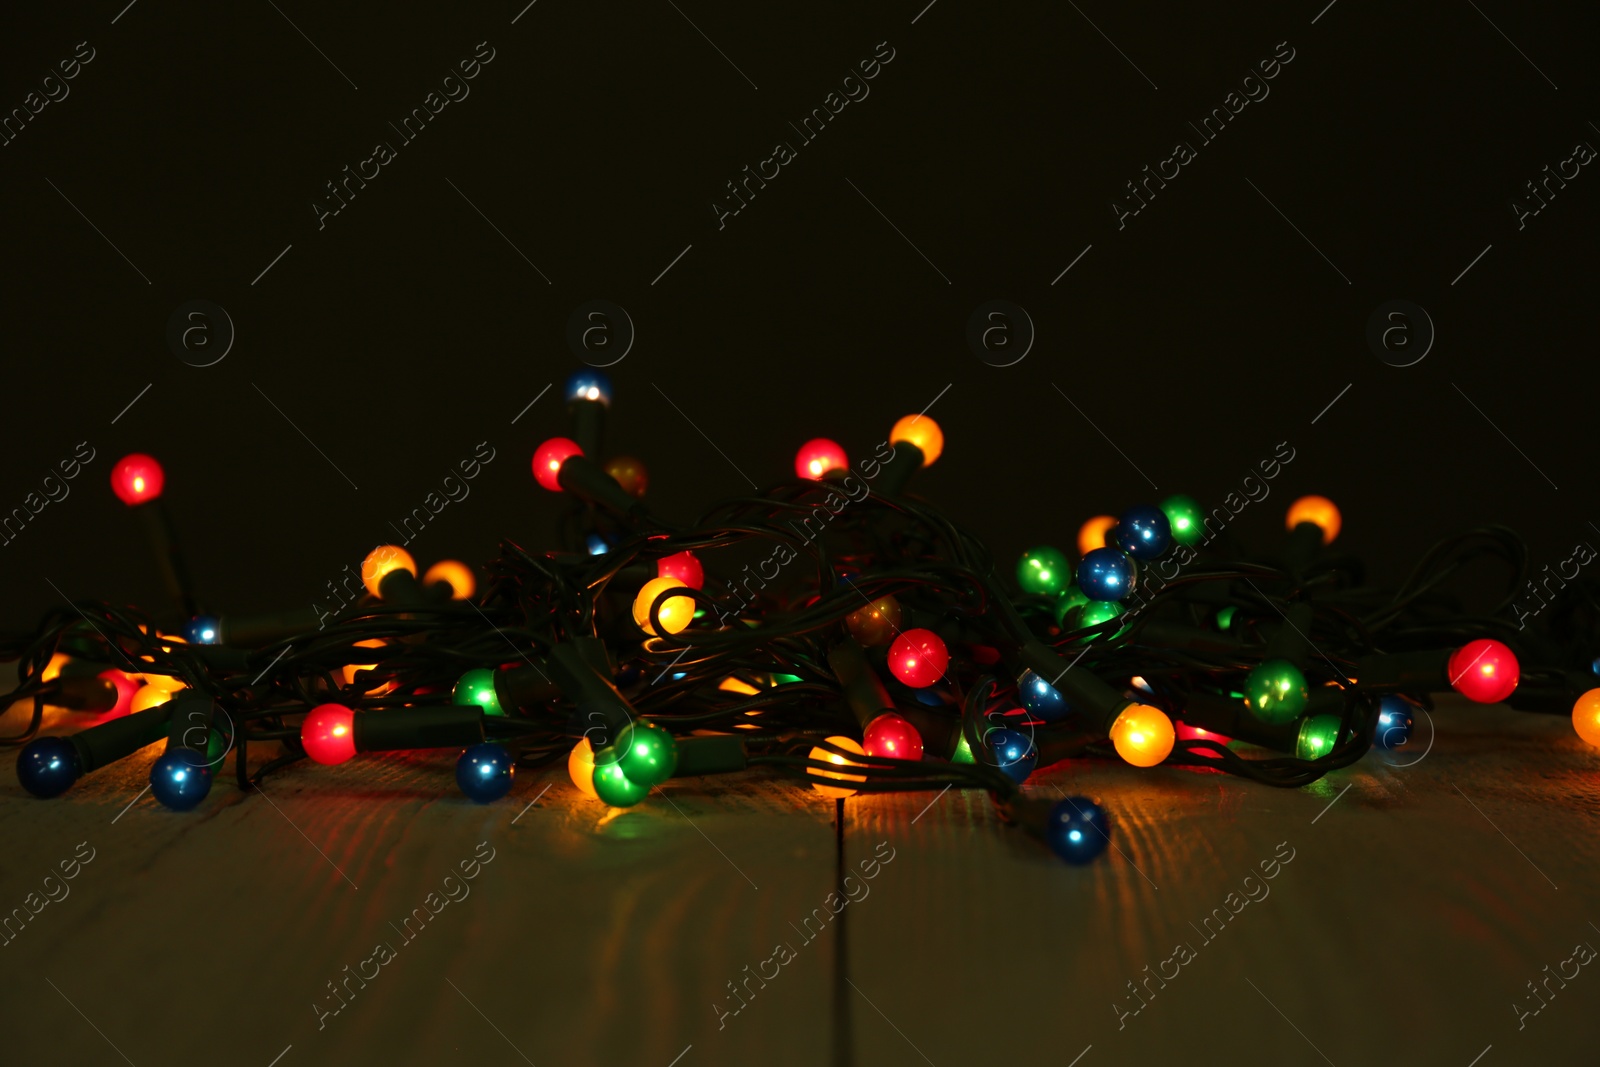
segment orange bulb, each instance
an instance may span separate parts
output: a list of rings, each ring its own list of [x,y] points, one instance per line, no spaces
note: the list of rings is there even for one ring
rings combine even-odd
[[[649,614],[652,603],[664,592],[675,589],[687,590],[682,581],[669,577],[658,577],[646,583],[637,594],[633,607],[633,619],[647,634],[658,636],[650,623]],[[667,633],[675,634],[686,628],[692,620],[695,609],[695,601],[690,596],[674,596],[664,601],[658,613],[662,625]]]
[[[137,693],[133,695],[129,707],[129,713],[137,713],[165,703],[171,699],[176,690],[169,691],[147,683],[139,689]],[[184,687],[180,682],[176,688],[180,690]]]
[[[454,560],[441,560],[432,565],[424,574],[423,583],[426,586],[442,581],[450,586],[453,599],[468,599],[473,596],[476,586],[475,577],[471,569],[464,563]]]
[[[167,693],[171,693],[184,688],[184,683],[178,678],[169,675],[150,673],[134,676],[142,680],[146,686]]]
[[[1107,546],[1107,534],[1117,521],[1114,516],[1100,515],[1089,519],[1081,526],[1078,536],[1078,548],[1080,556],[1086,556],[1090,552]]]
[[[392,545],[380,545],[371,551],[362,563],[362,581],[368,592],[375,596],[379,596],[379,586],[384,576],[397,569],[405,569],[415,576],[417,572],[416,564],[410,554],[402,548]]]
[[[356,672],[375,668],[379,665],[375,664],[346,664],[342,669],[345,684],[350,685],[354,683]],[[384,648],[385,642],[381,639],[367,639],[355,643],[356,647],[371,648]]]
[[[840,755],[819,746],[811,748],[808,758],[813,761],[830,763],[841,766],[861,766]],[[857,755],[866,755],[859,743],[850,738],[842,736],[832,736],[825,739],[832,745]],[[807,772],[814,777],[858,782],[865,781],[865,776],[845,774],[838,772],[809,768]],[[858,790],[822,785],[813,780],[812,787],[826,797],[839,798],[853,796]]]
[[[1169,717],[1159,709],[1144,704],[1129,704],[1119,713],[1110,730],[1110,738],[1119,756],[1133,766],[1148,767],[1158,765],[1170,754],[1175,742],[1175,730]]]
[[[1309,522],[1322,529],[1324,544],[1332,544],[1341,529],[1341,515],[1334,503],[1325,497],[1310,494],[1294,501],[1287,512],[1286,527],[1291,531],[1302,522]]]
[[[1590,745],[1600,747],[1600,688],[1589,690],[1580,696],[1573,706],[1572,719],[1574,728],[1581,738]]]
[[[926,415],[908,415],[897,421],[891,430],[889,440],[892,445],[904,441],[917,447],[923,454],[923,467],[932,465],[942,453],[944,437],[938,424]]]
[[[643,463],[632,456],[616,456],[606,461],[604,469],[622,488],[632,496],[642,498],[648,486],[648,473]]]
[[[42,672],[40,678],[41,683],[53,681],[59,677],[63,667],[71,658],[62,652],[55,652]]]
[[[570,779],[581,792],[593,799],[599,799],[593,785],[593,779],[595,766],[593,749],[588,738],[584,736],[570,752],[567,764]]]

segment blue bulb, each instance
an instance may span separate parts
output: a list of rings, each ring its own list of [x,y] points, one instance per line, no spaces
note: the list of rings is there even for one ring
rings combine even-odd
[[[478,803],[488,803],[507,795],[512,785],[515,771],[514,760],[502,745],[494,743],[480,743],[470,747],[463,752],[456,765],[456,781],[463,794]]]
[[[1074,796],[1062,800],[1052,808],[1047,829],[1047,838],[1052,851],[1068,863],[1085,864],[1104,851],[1108,844],[1111,827],[1105,810],[1088,797]]]
[[[993,728],[984,735],[985,743],[992,752],[1000,770],[1015,782],[1020,783],[1026,780],[1037,765],[1038,753],[1030,736],[1019,731],[1006,728]]]
[[[946,701],[941,691],[933,687],[912,690],[911,695],[918,703],[932,707],[944,707]]]
[[[159,803],[173,811],[187,811],[199,804],[208,795],[213,779],[212,768],[207,764],[205,754],[193,749],[177,747],[158,758],[152,766],[149,779],[152,794]]]
[[[1380,698],[1378,718],[1375,725],[1373,742],[1378,748],[1393,749],[1402,746],[1409,740],[1414,721],[1411,704],[1403,698],[1393,695],[1387,695]]]
[[[221,635],[220,620],[213,616],[201,615],[193,618],[185,626],[183,632],[186,640],[191,643],[212,645],[220,643]]]
[[[1163,509],[1153,505],[1137,505],[1124,512],[1114,528],[1115,543],[1135,559],[1146,560],[1157,558],[1165,552],[1172,542],[1170,522]]]
[[[609,377],[601,371],[593,369],[583,369],[571,374],[565,385],[565,394],[568,401],[588,400],[597,401],[609,409],[612,397],[612,387]]]
[[[48,798],[60,795],[72,786],[82,772],[76,748],[64,737],[40,737],[28,743],[19,753],[16,770],[19,782],[27,791],[40,798]]]
[[[1596,657],[1591,663],[1590,668],[1592,673],[1600,677],[1600,657]]]
[[[1091,599],[1101,601],[1115,601],[1123,599],[1133,591],[1136,573],[1134,563],[1127,555],[1115,548],[1107,547],[1093,550],[1084,557],[1077,572],[1077,583],[1082,592]]]
[[[1055,722],[1066,716],[1071,708],[1061,693],[1033,671],[1027,670],[1019,677],[1018,686],[1019,700],[1030,713],[1047,722]]]
[[[585,546],[589,555],[603,555],[610,551],[610,547],[604,538],[597,534],[591,533],[586,536]]]

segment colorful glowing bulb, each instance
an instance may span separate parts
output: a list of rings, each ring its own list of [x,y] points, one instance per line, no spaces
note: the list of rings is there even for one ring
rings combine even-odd
[[[672,579],[678,584],[696,590],[702,589],[704,582],[704,569],[697,557],[690,551],[686,550],[666,556],[658,560],[658,577]]]
[[[108,669],[98,673],[97,677],[110,681],[117,690],[118,696],[115,705],[106,713],[107,717],[119,717],[129,714],[132,709],[132,703],[141,688],[141,683],[121,670],[115,669]]]
[[[424,587],[443,582],[450,587],[452,599],[463,600],[469,599],[475,594],[476,582],[473,571],[464,563],[454,560],[441,560],[430,566],[423,576]]]
[[[1061,593],[1053,607],[1054,618],[1058,627],[1065,627],[1067,614],[1074,609],[1092,603],[1076,584],[1071,584]]]
[[[1580,696],[1574,704],[1572,712],[1573,727],[1582,740],[1593,746],[1600,747],[1600,688],[1589,690]]]
[[[888,654],[888,663],[891,673],[904,684],[913,688],[923,688],[933,684],[943,677],[949,661],[949,654],[944,642],[937,634],[925,629],[913,629],[902,633],[893,641]]]
[[[624,455],[611,458],[604,465],[604,470],[628,493],[637,498],[643,498],[648,485],[648,473],[644,464],[636,458]]]
[[[983,739],[986,746],[992,753],[999,769],[1016,783],[1022,783],[1029,777],[1037,765],[1039,756],[1032,737],[1026,733],[1011,728],[992,728],[986,731]]]
[[[1078,549],[1080,557],[1087,556],[1090,552],[1107,547],[1107,535],[1116,524],[1116,517],[1100,514],[1091,518],[1082,524],[1078,534]]]
[[[165,703],[170,700],[177,690],[167,689],[151,684],[145,684],[133,695],[129,704],[129,714],[136,713]],[[179,689],[183,688],[180,682]]]
[[[418,573],[415,561],[405,549],[394,545],[380,545],[372,550],[363,561],[361,573],[363,583],[368,592],[375,597],[380,596],[380,587],[383,577],[396,570],[404,569],[414,576]]]
[[[597,798],[610,806],[620,808],[632,806],[644,800],[652,787],[632,781],[623,771],[618,760],[618,755],[613,749],[606,749],[597,755],[593,783]]]
[[[301,726],[301,741],[307,755],[316,762],[326,765],[336,765],[348,761],[356,754],[354,734],[354,711],[340,704],[328,703],[315,707],[308,713]]]
[[[164,472],[159,463],[149,455],[135,453],[124,457],[112,468],[111,483],[114,492],[123,503],[131,506],[155,500],[161,495],[164,485]]]
[[[580,739],[569,754],[567,766],[571,781],[581,792],[592,798],[598,799],[593,782],[595,770],[594,753],[589,739],[585,737]]]
[[[824,785],[815,780],[819,778],[833,780],[856,782],[865,781],[865,776],[848,774],[831,770],[808,768],[808,773],[812,778],[812,787],[824,796],[832,798],[841,798],[855,795],[857,789]],[[810,750],[808,757],[811,761],[822,762],[838,766],[861,766],[846,757],[817,745]],[[842,736],[831,736],[826,739],[828,743],[847,752],[858,755],[866,754],[859,743],[850,738]]]
[[[1309,699],[1309,689],[1304,675],[1295,665],[1284,659],[1269,659],[1254,668],[1247,676],[1244,686],[1244,698],[1248,708],[1257,719],[1265,723],[1286,723],[1298,718],[1303,712]]]
[[[170,810],[186,811],[195,807],[208,795],[213,779],[213,768],[205,762],[205,757],[200,752],[185,748],[172,748],[156,760],[151,768],[149,776],[150,791],[157,801]]]
[[[1111,740],[1119,756],[1132,766],[1151,767],[1160,763],[1170,754],[1175,742],[1175,730],[1169,717],[1157,707],[1135,703],[1127,706],[1120,712],[1109,731]]]
[[[617,763],[630,781],[646,788],[657,785],[671,777],[677,766],[677,749],[675,739],[668,731],[648,723],[634,722],[623,728],[616,747],[622,753]]]
[[[455,774],[458,787],[466,797],[478,803],[489,803],[507,794],[513,785],[515,773],[515,762],[502,744],[487,742],[470,746],[458,757]]]
[[[804,443],[796,453],[794,466],[797,478],[809,480],[820,480],[829,472],[835,470],[848,470],[848,460],[844,449],[834,441],[824,438],[815,438]]]
[[[845,619],[846,628],[853,638],[864,647],[873,647],[890,643],[899,632],[903,615],[899,602],[891,595],[885,595],[850,613]]]
[[[1180,494],[1171,496],[1162,502],[1161,509],[1166,515],[1173,540],[1182,545],[1190,546],[1198,542],[1204,534],[1204,514],[1198,502],[1194,498]]]
[[[65,738],[53,736],[36,737],[23,747],[17,759],[16,772],[19,782],[25,790],[38,798],[51,798],[66,792],[82,774],[82,765],[76,747]]]
[[[1493,639],[1476,639],[1456,650],[1449,659],[1447,669],[1450,684],[1462,695],[1477,703],[1497,703],[1506,699],[1515,691],[1520,677],[1520,668],[1516,657],[1506,645]]]
[[[942,431],[936,422],[926,415],[907,415],[898,420],[891,429],[889,440],[892,445],[903,441],[915,446],[923,453],[923,467],[931,466],[942,453],[944,438]]]
[[[1018,696],[1024,707],[1033,715],[1046,722],[1053,722],[1065,717],[1070,710],[1070,705],[1056,688],[1032,670],[1025,670],[1018,679]]]
[[[1291,504],[1286,516],[1286,528],[1292,532],[1302,522],[1310,522],[1322,531],[1324,544],[1331,544],[1338,535],[1341,525],[1341,516],[1338,508],[1327,497],[1308,495],[1298,499]]]
[[[1405,745],[1409,740],[1414,721],[1411,704],[1401,696],[1391,694],[1380,697],[1378,714],[1373,733],[1373,742],[1378,748],[1395,749]]]
[[[651,626],[649,613],[652,605],[658,597],[670,590],[687,588],[679,579],[670,577],[658,577],[645,583],[637,595],[633,605],[633,617],[637,625],[649,635],[657,636],[657,631]],[[696,602],[690,596],[673,596],[664,601],[658,613],[662,627],[670,634],[679,633],[692,622]]]
[[[1059,801],[1051,810],[1047,830],[1047,840],[1051,848],[1061,859],[1073,864],[1087,864],[1106,849],[1110,838],[1110,822],[1104,809],[1088,797],[1074,796]]]
[[[908,760],[922,760],[924,752],[924,745],[921,735],[909,721],[894,712],[886,712],[875,717],[865,726],[863,747],[866,754]]]
[[[1084,556],[1078,568],[1077,583],[1082,592],[1093,601],[1116,601],[1125,598],[1133,591],[1136,579],[1136,569],[1132,560],[1123,552],[1115,548],[1106,547],[1093,550]]]
[[[189,643],[212,645],[221,642],[221,629],[220,620],[213,616],[201,615],[193,618],[183,627],[183,635]]]
[[[1338,741],[1341,722],[1340,716],[1331,714],[1309,716],[1302,724],[1297,736],[1296,754],[1299,758],[1307,760],[1318,759],[1330,752]]]
[[[498,699],[495,683],[495,670],[486,668],[475,668],[464,673],[453,688],[452,703],[459,706],[477,706],[488,716],[502,716],[506,714]]]
[[[563,492],[558,479],[560,469],[567,459],[583,454],[581,448],[573,440],[557,437],[543,442],[535,451],[532,460],[532,472],[537,482],[544,488],[553,492]]]
[[[1193,726],[1180,720],[1174,723],[1176,739],[1184,741],[1202,740],[1211,741],[1219,745],[1227,745],[1232,739],[1204,728]],[[1192,750],[1196,754],[1204,756],[1212,756],[1215,754],[1202,750]]]
[[[1137,505],[1124,512],[1112,530],[1118,545],[1129,555],[1138,560],[1147,560],[1159,558],[1173,542],[1170,521],[1163,510],[1153,505]]]
[[[596,401],[609,409],[612,398],[612,387],[609,377],[601,371],[594,369],[582,369],[570,375],[565,384],[565,395],[568,402],[585,401]]]
[[[1051,595],[1060,594],[1071,581],[1071,568],[1064,554],[1052,547],[1040,546],[1024,552],[1018,561],[1016,574],[1019,586],[1024,593]]]

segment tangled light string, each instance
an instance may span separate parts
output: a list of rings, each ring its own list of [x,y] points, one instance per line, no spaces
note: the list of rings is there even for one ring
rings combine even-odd
[[[1273,559],[1231,559],[1212,546],[1207,513],[1187,496],[1088,520],[1078,534],[1078,562],[1047,545],[1021,555],[1014,592],[998,577],[985,545],[905,490],[916,471],[940,458],[944,434],[929,416],[905,416],[871,457],[852,467],[840,445],[819,437],[798,450],[794,479],[717,505],[685,527],[664,522],[644,505],[647,470],[630,456],[595,462],[612,388],[603,373],[585,369],[566,384],[572,438],[550,438],[533,453],[534,480],[573,501],[561,524],[565,550],[534,553],[507,539],[482,573],[447,559],[422,574],[404,548],[379,545],[362,564],[364,592],[339,611],[248,617],[198,615],[154,458],[132,454],[112,472],[113,491],[142,517],[175,610],[161,617],[97,601],[49,611],[35,631],[0,643],[0,657],[21,661],[10,703],[32,700],[31,720],[17,736],[19,781],[41,798],[63,794],[77,778],[165,738],[166,750],[150,769],[153,795],[176,811],[200,805],[230,751],[241,790],[299,759],[337,766],[366,751],[456,748],[458,787],[481,803],[507,794],[517,769],[565,760],[575,788],[613,807],[637,805],[663,780],[765,767],[833,796],[951,787],[988,789],[1002,813],[1071,862],[1086,862],[1106,848],[1112,824],[1104,808],[1087,797],[1040,801],[1020,789],[1035,768],[1070,758],[1119,758],[1134,766],[1180,765],[1294,787],[1409,739],[1416,711],[1451,688],[1472,700],[1571,716],[1584,741],[1600,746],[1600,598],[1590,578],[1570,582],[1530,627],[1518,628],[1502,615],[1526,579],[1526,552],[1511,530],[1487,526],[1438,543],[1396,590],[1364,586],[1360,561],[1329,552],[1342,518],[1326,498],[1303,497],[1288,510],[1286,539]],[[1445,587],[1452,575],[1485,554],[1509,563],[1510,592],[1487,616],[1464,615]],[[39,736],[46,704],[101,716],[72,736]],[[281,750],[250,773],[249,746],[271,742]]]

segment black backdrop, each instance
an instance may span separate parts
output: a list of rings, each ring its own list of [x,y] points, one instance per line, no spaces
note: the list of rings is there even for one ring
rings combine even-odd
[[[646,460],[657,510],[684,520],[718,497],[784,477],[800,440],[826,434],[865,456],[897,416],[933,405],[948,447],[916,487],[1009,558],[1032,542],[1070,543],[1082,518],[1182,490],[1215,502],[1285,440],[1297,458],[1233,527],[1244,540],[1270,545],[1292,494],[1321,491],[1343,505],[1346,543],[1393,579],[1439,535],[1474,522],[1506,521],[1529,536],[1535,568],[1593,540],[1593,252],[1600,180],[1587,165],[1521,229],[1510,205],[1525,181],[1596,143],[1591,26],[1575,5],[1447,4],[975,4],[962,0],[746,5],[717,0],[423,4],[106,0],[8,10],[0,38],[0,108],[16,108],[84,40],[95,55],[0,152],[6,238],[1,258],[8,420],[0,509],[16,507],[81,440],[97,452],[83,474],[3,548],[6,626],[26,626],[62,595],[158,604],[161,593],[136,524],[107,489],[112,463],[129,450],[157,455],[201,595],[212,609],[245,612],[306,604],[486,440],[497,458],[412,544],[419,561],[490,558],[500,536],[548,545],[560,503],[530,480],[530,451],[567,425],[556,392],[577,361],[564,339],[572,309],[597,297],[626,308],[638,338],[619,365],[608,445]],[[964,337],[971,311],[997,297],[1027,309],[1038,337],[1023,361],[1000,369],[977,359]],[[1438,338],[1420,364],[1390,367],[1365,342],[1368,315],[1394,298],[1426,308]],[[198,298],[226,308],[237,335],[225,360],[205,368],[184,364],[165,340],[173,310]],[[883,41],[895,56],[810,145],[789,130]],[[1295,56],[1208,146],[1189,129],[1282,42]],[[482,41],[494,57],[409,145],[389,130]],[[1182,139],[1199,154],[1121,230],[1111,202]],[[783,139],[798,155],[721,230],[711,202]],[[313,203],[382,139],[397,156],[320,230]]]

